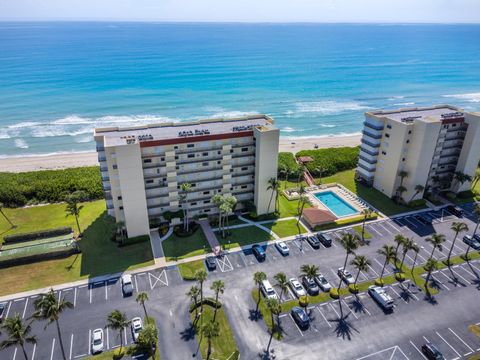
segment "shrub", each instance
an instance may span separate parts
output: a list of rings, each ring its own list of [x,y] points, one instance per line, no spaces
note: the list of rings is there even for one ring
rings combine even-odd
[[[382,287],[384,286],[384,282],[383,279],[377,278],[379,279],[375,279],[375,284],[376,286],[380,286]]]
[[[0,200],[6,207],[17,207],[26,205],[28,203],[50,203],[59,202],[64,200],[65,194],[69,194],[76,191],[81,191],[85,192],[87,199],[90,200],[100,199],[104,197],[101,178],[100,171],[98,166],[73,168],[61,170],[50,170],[16,173],[0,172]]]
[[[351,284],[347,287],[349,287],[349,291],[354,294],[358,293],[359,292],[359,288],[358,285]]]
[[[163,218],[164,216],[165,220],[170,221],[174,218],[178,218],[183,219],[184,215],[182,210],[179,210],[175,212],[167,211],[163,213]]]
[[[396,280],[401,282],[405,280],[405,274],[401,272],[397,273],[395,275]]]
[[[140,236],[127,238],[125,242],[124,243],[119,245],[120,247],[127,246],[144,242],[149,241],[150,241],[150,237],[147,235],[142,235]]]
[[[280,152],[278,155],[278,170],[283,169],[281,168],[285,167],[289,169],[290,173],[297,173],[300,167],[296,160],[294,156],[291,152]]]
[[[308,298],[307,296],[301,296],[299,299],[299,304],[300,306],[305,308],[307,307],[309,303]]]
[[[321,174],[315,169],[320,168],[322,169],[321,177],[329,176],[341,171],[352,169],[356,167],[358,161],[359,147],[340,147],[336,148],[330,148],[311,150],[305,150],[301,151],[296,154],[297,157],[304,156],[309,156],[313,158],[312,162],[306,164],[308,171],[314,176],[318,176]]]
[[[20,233],[9,235],[4,236],[4,243],[14,243],[46,238],[64,235],[72,233],[73,231],[71,227],[60,227],[56,228],[47,230],[31,232],[27,233]]]
[[[313,229],[316,231],[326,230],[342,226],[350,225],[363,222],[364,218],[363,214],[358,216],[347,219],[342,219],[338,220],[328,223],[317,226]],[[372,213],[371,217],[367,217],[367,221],[372,220],[374,220],[378,218],[378,214],[376,213]]]
[[[337,288],[331,288],[329,292],[331,297],[334,299],[338,299],[339,297],[339,293]]]
[[[215,302],[215,299],[213,298],[208,298],[208,297],[203,299],[203,304],[206,305],[210,306],[217,309],[221,308],[222,304],[219,302]],[[201,303],[200,301],[197,301],[197,303],[191,303],[189,309],[189,311],[190,313],[194,311],[196,307],[200,307]]]
[[[178,225],[174,227],[174,233],[179,237],[188,237],[195,233],[199,227],[198,223],[194,222],[191,222],[189,225],[189,230],[185,232],[183,226]]]
[[[412,208],[416,208],[425,206],[426,202],[426,200],[424,199],[415,199],[417,200],[410,201],[408,204],[408,206]]]

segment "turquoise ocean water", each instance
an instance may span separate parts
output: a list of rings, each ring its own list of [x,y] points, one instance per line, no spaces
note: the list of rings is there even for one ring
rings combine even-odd
[[[0,23],[0,156],[12,156],[94,150],[92,128],[102,126],[122,126],[167,121],[182,121],[208,117],[226,117],[265,112],[274,117],[284,137],[304,137],[355,134],[361,130],[364,111],[375,108],[417,106],[439,103],[449,103],[480,112],[480,25],[391,25],[239,24],[77,23]]]

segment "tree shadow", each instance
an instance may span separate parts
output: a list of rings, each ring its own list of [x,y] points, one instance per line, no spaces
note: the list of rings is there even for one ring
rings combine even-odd
[[[459,286],[466,287],[467,285],[458,278],[456,274],[450,266],[448,268],[450,272],[450,276],[448,282],[449,283],[456,287]]]
[[[355,295],[355,299],[350,303],[352,305],[354,313],[367,313],[367,312],[366,308],[361,300],[358,296],[359,295]]]
[[[480,279],[480,273],[470,264],[470,260],[469,258],[466,262],[470,269],[473,274],[474,274],[477,279]]]
[[[346,314],[343,313],[342,305],[339,300],[340,315],[335,319],[327,319],[332,323],[336,324],[334,331],[337,336],[343,339],[351,340],[352,338],[353,332],[360,333],[351,323],[348,319],[351,313],[350,311]]]
[[[263,319],[263,313],[262,315],[261,311],[254,309],[249,309],[249,320],[253,321],[257,321]]]
[[[194,324],[190,322],[188,327],[183,330],[179,333],[182,340],[186,341],[190,341],[194,339],[195,337],[195,328]]]

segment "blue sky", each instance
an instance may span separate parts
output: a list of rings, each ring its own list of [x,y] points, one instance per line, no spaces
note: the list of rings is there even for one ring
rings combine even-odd
[[[406,23],[411,22],[444,23],[480,23],[480,0],[0,0],[0,20],[111,20],[166,21],[199,21],[214,22],[218,21],[231,22],[341,22],[395,22]]]

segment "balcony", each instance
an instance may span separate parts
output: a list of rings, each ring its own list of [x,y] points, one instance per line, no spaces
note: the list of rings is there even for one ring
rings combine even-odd
[[[373,165],[363,162],[361,161],[363,160],[359,160],[358,165],[358,167],[370,173],[374,173],[376,168],[376,166],[371,166]]]
[[[379,148],[381,142],[379,141],[371,141],[367,139],[364,138],[366,137],[362,137],[361,141],[363,145],[364,144],[367,145],[373,148]]]
[[[103,172],[108,172],[108,167],[100,167],[100,171]]]
[[[176,161],[177,165],[184,164],[189,164],[206,162],[222,160],[224,158],[221,156],[216,155],[218,156],[212,156],[197,158],[198,157],[194,158],[180,159]]]
[[[371,147],[365,144],[362,144],[360,148],[360,152],[362,153],[362,152],[367,154],[371,156],[377,156],[379,153],[379,151],[374,148]]]
[[[364,126],[369,128],[373,130],[381,131],[385,128],[384,127],[383,123],[380,123],[376,124],[372,122],[366,121],[364,121],[363,124]]]
[[[363,130],[362,133],[364,135],[374,139],[380,139],[382,138],[382,134],[380,133],[375,134],[367,131],[365,130]]]
[[[362,152],[360,152],[359,157],[359,159],[361,159],[366,162],[370,164],[376,164],[377,162],[377,158],[376,156],[372,156]]]
[[[363,169],[363,168],[359,166],[356,170],[357,170],[357,174],[367,180],[370,181],[374,178],[374,172],[370,172],[369,170]]]

